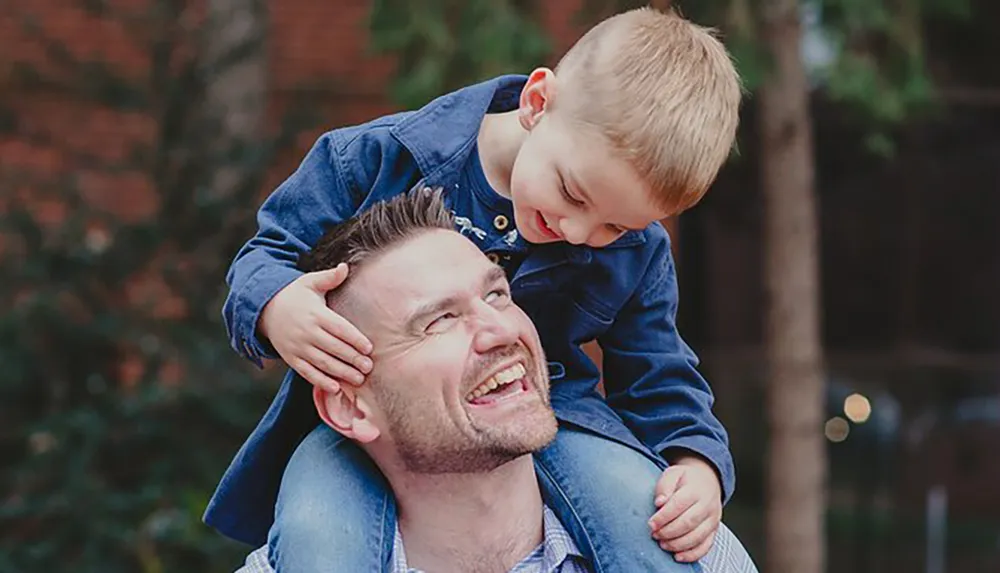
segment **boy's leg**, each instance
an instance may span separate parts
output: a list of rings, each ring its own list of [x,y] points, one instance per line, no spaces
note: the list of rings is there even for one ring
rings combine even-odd
[[[703,573],[702,565],[678,563],[652,539],[648,521],[654,511],[654,488],[663,470],[649,459],[631,448],[589,432],[561,426],[555,441],[535,456],[535,464],[545,500],[574,538],[585,542],[578,547],[594,564],[594,573],[632,573],[639,571],[678,573]]]
[[[326,426],[321,424],[305,438],[291,458],[284,473],[275,510],[275,520],[269,533],[269,561],[277,573],[328,573],[334,571],[347,571],[361,573],[380,573],[385,570],[390,556],[395,526],[395,505],[384,478],[369,457],[352,442]]]

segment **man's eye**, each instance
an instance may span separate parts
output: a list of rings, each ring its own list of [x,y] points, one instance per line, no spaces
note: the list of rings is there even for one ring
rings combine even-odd
[[[488,293],[484,300],[490,304],[497,302],[501,302],[505,300],[509,297],[508,291],[504,289],[496,289]]]
[[[441,315],[428,324],[428,325],[424,330],[429,332],[434,331],[440,331],[458,317],[457,314],[449,312]]]

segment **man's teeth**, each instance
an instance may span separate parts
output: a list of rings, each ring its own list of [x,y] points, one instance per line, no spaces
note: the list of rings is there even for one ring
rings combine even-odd
[[[500,387],[508,384],[523,377],[526,373],[526,369],[520,362],[494,375],[471,391],[466,397],[467,400],[472,400],[480,397]]]

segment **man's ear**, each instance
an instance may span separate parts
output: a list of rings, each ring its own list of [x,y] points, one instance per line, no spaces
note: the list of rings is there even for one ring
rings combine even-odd
[[[313,397],[315,406],[322,421],[341,434],[360,443],[370,443],[380,436],[380,429],[373,423],[372,410],[365,399],[358,396],[356,391],[352,388],[346,388],[348,384],[341,384],[339,389],[335,391],[328,391],[318,386],[313,386]]]
[[[521,125],[524,129],[529,131],[535,127],[547,109],[551,106],[556,93],[556,77],[552,70],[542,67],[534,70],[530,75],[520,95],[518,118]]]

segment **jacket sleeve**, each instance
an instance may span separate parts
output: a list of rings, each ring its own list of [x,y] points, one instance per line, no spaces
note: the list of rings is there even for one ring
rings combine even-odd
[[[698,359],[681,338],[676,327],[678,292],[675,269],[668,241],[664,241],[657,248],[636,291],[610,328],[599,340],[603,353],[605,387],[608,402],[640,440],[658,452],[680,448],[698,453],[715,466],[721,479],[724,501],[728,501],[735,489],[735,473],[726,430],[712,412],[714,397],[706,381],[697,370]]]
[[[327,228],[352,216],[362,199],[351,181],[350,171],[345,165],[345,159],[337,150],[332,131],[319,138],[295,172],[266,199],[257,214],[258,229],[255,235],[240,249],[228,271],[226,279],[230,289],[223,308],[223,317],[232,347],[241,355],[261,366],[261,358],[273,358],[277,355],[269,342],[258,335],[257,324],[261,311],[276,293],[302,274],[297,268],[298,256],[312,247]]]

